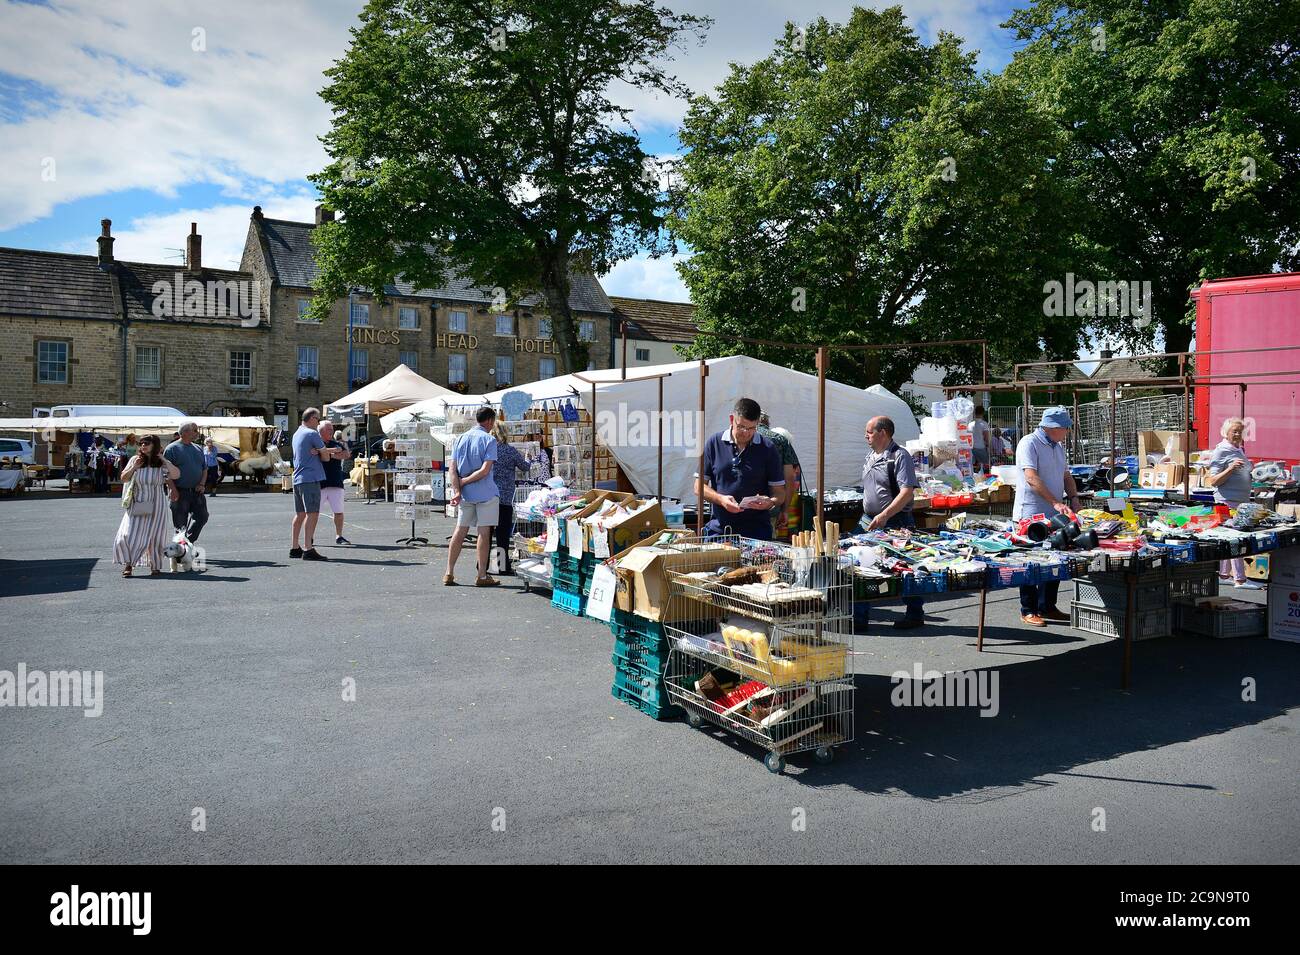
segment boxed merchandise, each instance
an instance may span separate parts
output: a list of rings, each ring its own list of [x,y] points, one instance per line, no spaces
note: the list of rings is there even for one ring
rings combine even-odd
[[[660,530],[666,527],[659,501],[638,501],[632,493],[613,491],[599,491],[602,497],[588,505],[576,518],[586,527],[584,549],[590,551],[594,550],[593,536],[602,533],[606,536],[604,552],[610,555],[616,554]],[[611,505],[619,505],[618,512],[610,514]]]
[[[620,582],[615,603],[617,609],[661,622],[667,621],[669,606],[669,589],[668,571],[676,567],[698,564],[700,550],[709,550],[711,559],[716,553],[718,567],[740,563],[741,554],[738,548],[720,543],[679,544],[670,549],[652,545],[636,546],[618,555],[616,572]],[[676,604],[684,614],[692,610],[698,611],[696,617],[705,619],[718,613],[717,607],[700,601],[680,601]]]
[[[431,502],[432,492],[428,487],[410,487],[394,490],[394,503],[415,504],[426,504]]]
[[[405,455],[398,455],[395,459],[394,465],[397,470],[418,470],[428,471],[433,469],[433,462],[431,456]]]
[[[1187,449],[1184,443],[1184,434],[1180,431],[1149,430],[1137,432],[1138,444],[1138,460],[1140,466],[1146,466],[1150,460],[1150,455],[1155,455],[1158,459],[1168,456],[1174,464],[1187,465]]]
[[[1183,483],[1186,470],[1183,465],[1171,464],[1162,464],[1157,466],[1141,468],[1139,472],[1139,486],[1143,488],[1156,489],[1181,489]]]
[[[395,516],[399,520],[426,520],[431,518],[433,513],[432,507],[427,505],[409,505],[397,507]]]

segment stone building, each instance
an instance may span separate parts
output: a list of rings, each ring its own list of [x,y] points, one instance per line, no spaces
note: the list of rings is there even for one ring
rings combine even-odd
[[[424,377],[474,394],[558,374],[560,361],[539,295],[499,315],[491,311],[491,290],[480,289],[449,270],[440,289],[416,289],[400,283],[388,289],[382,306],[362,290],[351,296],[353,341],[348,349],[348,299],[337,301],[323,323],[304,319],[317,271],[310,234],[331,214],[318,206],[315,223],[269,219],[254,207],[239,271],[204,268],[197,226],[187,238],[184,267],[124,262],[114,258],[110,221],[104,219],[96,256],[0,248],[0,326],[7,330],[0,351],[0,416],[23,417],[58,404],[168,404],[191,414],[244,413],[295,423],[302,408],[327,403],[405,363]],[[594,369],[614,366],[614,309],[595,276],[574,274],[570,301]]]

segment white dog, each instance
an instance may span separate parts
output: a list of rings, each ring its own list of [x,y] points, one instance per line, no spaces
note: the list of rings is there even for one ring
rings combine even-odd
[[[195,553],[195,546],[188,541],[184,535],[184,531],[178,531],[174,539],[165,546],[164,553],[170,560],[170,571],[175,574],[179,570],[186,572],[194,571]]]

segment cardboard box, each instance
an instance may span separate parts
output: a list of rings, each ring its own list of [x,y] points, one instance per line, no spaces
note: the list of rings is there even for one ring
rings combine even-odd
[[[1267,581],[1269,577],[1269,569],[1270,559],[1268,554],[1244,558],[1247,579],[1261,581]]]
[[[668,571],[677,568],[698,566],[702,556],[698,550],[669,549],[648,544],[632,547],[618,558],[616,573],[620,579],[615,604],[618,609],[661,622],[668,622],[670,613]],[[674,619],[707,619],[719,612],[717,607],[698,601],[681,601],[682,606],[672,613]],[[716,566],[734,566],[740,564],[741,554],[738,548],[719,544],[709,546],[708,552],[710,564],[716,559]]]
[[[1272,586],[1280,586],[1300,590],[1300,547],[1287,547],[1275,551],[1269,554],[1270,581]]]
[[[1145,467],[1149,461],[1149,455],[1167,456],[1176,464],[1184,466],[1188,465],[1188,449],[1185,445],[1183,432],[1155,430],[1137,432],[1138,446],[1138,462],[1140,467]]]
[[[640,541],[657,533],[667,527],[660,504],[656,501],[634,514],[627,515],[606,523],[605,530],[608,536],[608,553],[614,555]],[[601,490],[592,492],[601,496],[577,514],[577,519],[581,522],[584,518],[597,514],[606,501],[628,504],[635,502],[635,495],[626,492]],[[584,524],[584,551],[592,551],[591,535],[595,530]]]
[[[1280,586],[1275,583],[1268,586],[1267,603],[1267,636],[1271,639],[1300,643],[1300,590],[1289,586]]]

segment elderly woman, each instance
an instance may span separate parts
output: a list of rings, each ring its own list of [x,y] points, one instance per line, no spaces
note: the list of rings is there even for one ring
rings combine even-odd
[[[499,517],[496,527],[496,545],[502,553],[500,573],[510,574],[510,540],[513,523],[513,505],[517,469],[528,476],[529,464],[519,450],[509,443],[504,429],[498,419],[491,431],[497,442],[497,457],[492,469],[492,476],[496,483],[499,496]]]
[[[1235,508],[1251,500],[1251,463],[1243,449],[1245,424],[1242,419],[1233,417],[1224,421],[1220,432],[1224,439],[1215,448],[1208,466],[1208,475],[1203,482],[1213,488],[1215,501]],[[1259,590],[1260,585],[1246,578],[1244,559],[1237,558],[1221,561],[1219,574],[1222,579],[1233,577],[1236,588]]]
[[[141,440],[137,455],[130,460],[122,472],[122,480],[132,482],[133,507],[124,513],[113,545],[114,563],[124,566],[122,577],[131,578],[133,566],[146,562],[154,576],[160,574],[164,548],[172,531],[165,481],[179,478],[180,472],[176,466],[162,457],[160,439],[148,434]]]

